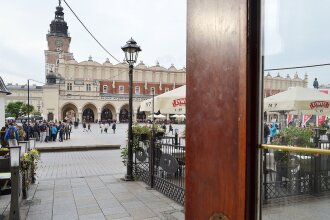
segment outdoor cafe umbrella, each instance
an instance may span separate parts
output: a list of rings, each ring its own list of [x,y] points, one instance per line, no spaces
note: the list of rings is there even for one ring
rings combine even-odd
[[[163,114],[184,114],[186,110],[186,87],[185,85],[180,87],[164,93],[160,95],[154,97],[154,112],[160,111]],[[152,105],[153,99],[151,98],[141,102],[140,106],[140,111],[143,111],[152,112]]]
[[[157,115],[155,115],[154,118],[160,118],[158,119],[162,118],[166,118],[166,116],[161,114]]]
[[[266,98],[264,100],[264,110],[270,112],[285,112],[299,114],[325,115],[330,113],[330,95],[322,93],[316,90],[307,88],[295,87]]]
[[[177,118],[181,116],[176,114],[171,116],[173,118]]]

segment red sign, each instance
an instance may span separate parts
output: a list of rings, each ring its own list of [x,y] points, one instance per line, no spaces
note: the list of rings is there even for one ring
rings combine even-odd
[[[321,107],[319,108],[329,108],[329,102],[325,101],[314,101],[316,102],[311,102],[310,105],[311,110],[312,109]]]
[[[288,124],[293,121],[294,117],[292,114],[288,114],[287,117],[287,124]]]
[[[312,115],[305,115],[304,114],[303,119],[302,125],[306,125],[307,121],[311,119],[312,117]]]
[[[178,98],[180,99],[176,99],[172,101],[173,108],[174,107],[175,107],[179,105],[185,105],[186,103],[186,98]]]
[[[322,125],[323,123],[324,122],[325,122],[327,116],[318,116],[317,119],[317,125]]]

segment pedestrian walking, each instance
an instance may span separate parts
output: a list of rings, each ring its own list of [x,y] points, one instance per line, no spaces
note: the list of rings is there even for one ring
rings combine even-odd
[[[4,140],[7,141],[8,141],[9,147],[18,146],[19,136],[18,131],[15,125],[12,122],[10,123],[5,135]]]
[[[103,133],[104,125],[102,122],[100,125],[101,131],[101,135]]]
[[[72,123],[71,121],[68,125],[67,138],[70,139],[70,135],[72,131]]]
[[[40,143],[44,142],[46,140],[47,132],[46,124],[44,123],[41,124],[39,130],[40,128]]]
[[[36,121],[33,128],[33,134],[35,139],[36,137],[36,141],[39,141],[40,139],[40,134],[39,136],[40,132],[39,125]]]
[[[59,141],[62,142],[63,142],[64,127],[64,124],[62,123],[60,123],[59,128]]]
[[[55,125],[53,125],[51,129],[52,137],[52,141],[56,141],[57,133],[57,129]]]
[[[87,133],[88,131],[93,132],[91,130],[91,126],[89,122],[87,126],[88,128]]]
[[[169,126],[169,133],[170,131],[173,135],[173,128],[171,124]]]
[[[106,123],[104,129],[104,131],[106,134],[109,128],[109,124],[107,123]]]
[[[116,122],[114,122],[112,126],[113,134],[115,134],[116,126]]]
[[[270,128],[270,141],[272,144],[273,139],[277,134],[277,128],[275,124],[275,122],[273,122]]]
[[[266,144],[268,143],[268,138],[270,134],[270,130],[269,127],[265,121],[264,126],[264,134],[263,135],[264,139],[263,143]]]
[[[83,132],[85,132],[86,131],[87,133],[86,127],[86,123],[84,121],[83,123]]]
[[[46,142],[50,141],[50,138],[51,130],[48,124],[44,124],[46,125],[46,137],[45,142]]]

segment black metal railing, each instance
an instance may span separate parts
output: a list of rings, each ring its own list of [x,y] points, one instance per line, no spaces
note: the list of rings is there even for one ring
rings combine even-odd
[[[177,140],[170,137],[163,137],[154,142],[146,141],[140,141],[138,147],[135,152],[134,172],[136,177],[145,182],[152,188],[156,189],[180,204],[184,204],[185,175],[185,147],[177,144]]]
[[[317,195],[325,191],[330,191],[330,157],[329,152],[330,142],[321,141],[317,143],[318,149],[312,148],[310,152],[305,148],[284,147],[282,150],[280,145],[277,149],[270,147],[271,148],[263,147],[263,153],[263,196],[264,202],[274,199],[297,195],[301,195],[308,194]]]

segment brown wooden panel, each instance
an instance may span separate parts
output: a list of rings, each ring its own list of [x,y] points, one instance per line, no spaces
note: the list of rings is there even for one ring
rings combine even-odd
[[[251,154],[255,155],[255,151],[247,153],[247,141],[252,142],[246,134],[250,127],[247,123],[247,114],[258,107],[254,101],[252,109],[247,99],[248,95],[257,95],[258,82],[252,87],[251,80],[255,80],[248,71],[256,67],[257,63],[248,56],[248,44],[248,1],[238,0],[188,0],[187,42],[187,104],[186,143],[187,147],[186,166],[187,171],[186,180],[186,193],[185,197],[186,219],[208,219],[216,212],[222,212],[231,220],[245,219],[246,215],[251,216],[246,209],[246,198],[254,202],[254,192],[250,195],[246,190],[252,181],[246,177],[247,168],[246,164],[247,158],[251,161]],[[257,100],[256,96],[249,99]],[[256,113],[251,118],[255,119]],[[255,172],[249,173],[254,176]]]

